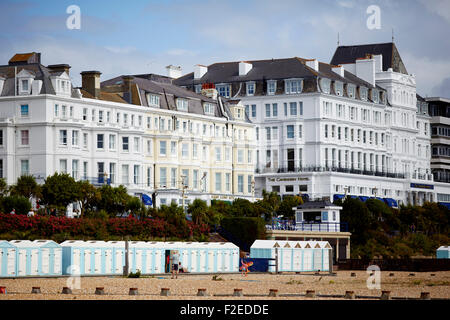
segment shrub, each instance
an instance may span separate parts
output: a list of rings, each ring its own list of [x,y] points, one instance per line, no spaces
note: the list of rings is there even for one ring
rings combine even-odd
[[[265,224],[264,219],[260,218],[250,217],[236,217],[234,218],[223,218],[221,225],[226,231],[231,234],[233,238],[240,241],[239,245],[242,250],[246,251],[253,243],[257,239],[265,239]],[[227,239],[231,241],[233,239]]]
[[[16,214],[21,214],[26,215],[29,211],[31,208],[31,204],[28,199],[22,196],[19,196],[15,195],[13,196],[8,196],[3,198],[2,201],[2,208],[4,212],[8,213],[15,209]]]

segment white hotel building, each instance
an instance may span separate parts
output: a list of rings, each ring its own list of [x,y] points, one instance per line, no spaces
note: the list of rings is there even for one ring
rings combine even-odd
[[[347,195],[361,197],[363,201],[370,197],[382,198],[389,206],[396,206],[399,202],[421,204],[425,201],[436,201],[433,178],[430,169],[430,117],[417,108],[415,77],[408,74],[393,43],[375,45],[339,47],[330,64],[298,58],[216,63],[209,66],[196,65],[194,72],[173,80],[176,84],[198,92],[203,84],[213,84],[223,97],[240,99],[245,106],[248,116],[256,125],[256,195],[260,196],[263,189],[278,192],[282,195],[302,194],[314,198],[329,197],[333,200]]]
[[[6,65],[0,66],[0,175],[10,185],[16,183],[18,177],[25,174],[33,175],[41,184],[46,177],[57,172],[69,173],[77,180],[88,180],[95,185],[109,184],[113,186],[125,185],[131,194],[156,196],[155,206],[173,202],[186,205],[197,197],[204,200],[219,199],[230,201],[237,197],[254,200],[254,127],[245,116],[244,106],[237,101],[226,101],[214,94],[214,90],[203,91],[209,96],[194,93],[171,84],[171,77],[148,74],[118,77],[101,83],[99,71],[82,71],[82,88],[73,88],[69,75],[70,66],[65,64],[44,66],[40,63],[40,53],[15,54]],[[171,75],[179,71],[175,68],[169,67]]]

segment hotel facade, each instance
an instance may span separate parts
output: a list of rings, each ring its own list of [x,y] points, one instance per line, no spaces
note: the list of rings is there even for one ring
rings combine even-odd
[[[198,92],[204,84],[214,85],[220,94],[228,98],[241,100],[251,121],[256,124],[256,195],[260,196],[263,189],[278,192],[281,196],[299,194],[314,199],[328,197],[332,200],[346,196],[359,197],[364,201],[369,197],[378,197],[391,206],[402,204],[422,204],[426,201],[437,201],[432,172],[430,167],[431,151],[430,118],[423,105],[417,101],[415,76],[408,74],[394,43],[381,44],[345,47],[338,47],[330,64],[311,59],[294,58],[216,63],[209,66],[196,65],[193,72],[174,80],[175,84]],[[450,194],[450,188],[441,192]]]
[[[171,78],[154,74],[126,75],[102,82],[98,71],[82,71],[82,88],[74,88],[69,77],[70,66],[66,64],[43,66],[40,61],[40,53],[15,54],[8,64],[0,67],[0,175],[9,185],[14,184],[21,175],[33,175],[40,184],[46,177],[56,172],[69,173],[75,180],[87,180],[97,186],[108,184],[113,186],[124,185],[131,194],[153,196],[154,205],[175,203],[186,206],[196,198],[208,201],[215,199],[230,201],[237,197],[254,200],[254,125],[246,118],[244,109],[239,100],[227,101],[216,94],[215,90],[204,90],[204,95],[191,92],[171,84]],[[178,70],[170,65],[167,70],[171,75]]]

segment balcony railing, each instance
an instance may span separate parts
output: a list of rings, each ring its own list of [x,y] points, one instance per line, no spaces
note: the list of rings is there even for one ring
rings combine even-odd
[[[337,223],[331,222],[319,222],[315,223],[303,222],[299,223],[283,222],[277,222],[266,225],[266,230],[273,230],[296,231],[304,231],[327,232],[348,232],[348,223],[344,222]]]
[[[287,173],[294,172],[292,173],[311,172],[335,172],[355,174],[375,176],[405,179],[408,175],[401,173],[397,173],[385,171],[362,170],[358,169],[350,168],[337,167],[319,166],[310,166],[306,167],[281,167],[277,168],[265,167],[260,167],[255,169],[255,173]]]

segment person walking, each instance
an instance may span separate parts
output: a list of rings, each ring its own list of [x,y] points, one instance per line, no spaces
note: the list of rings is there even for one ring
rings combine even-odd
[[[179,255],[178,251],[174,251],[174,253],[172,257],[172,279],[174,278],[174,274],[176,279],[177,279],[179,263]]]

